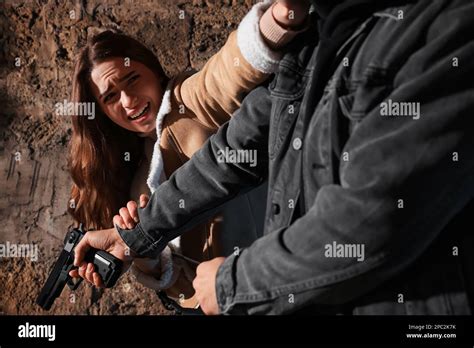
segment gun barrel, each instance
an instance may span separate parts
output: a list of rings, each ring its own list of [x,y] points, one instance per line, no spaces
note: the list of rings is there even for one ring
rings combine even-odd
[[[56,262],[51,273],[50,274],[37,299],[36,303],[44,309],[49,310],[51,306],[54,302],[56,298],[60,296],[61,293],[67,282],[68,278],[67,270],[70,257],[69,253],[63,250],[60,256]]]
[[[74,253],[74,249],[77,244],[85,234],[81,225],[78,229],[72,229],[66,236],[64,242],[64,247],[36,301],[36,303],[44,309],[49,310],[57,297],[59,297],[66,284],[74,291],[80,283],[82,279],[74,283],[69,275],[69,271],[73,269]],[[86,255],[85,260],[94,264],[96,270],[103,280],[105,287],[113,287],[120,275],[123,265],[121,260],[102,250],[90,249]]]

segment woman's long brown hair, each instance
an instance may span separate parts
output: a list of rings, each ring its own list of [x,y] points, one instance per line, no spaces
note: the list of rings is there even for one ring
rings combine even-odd
[[[130,198],[130,189],[133,176],[143,156],[143,139],[136,134],[120,127],[110,120],[100,109],[91,91],[90,82],[91,72],[94,66],[111,58],[121,57],[142,63],[155,73],[159,81],[165,86],[167,82],[167,78],[156,56],[142,44],[130,37],[116,31],[108,30],[93,37],[80,52],[75,65],[72,90],[72,102],[79,103],[95,103],[95,119],[90,119],[84,116],[76,115],[72,117],[73,134],[70,142],[69,159],[69,168],[73,181],[69,211],[77,222],[82,222],[87,229],[101,229],[113,227],[112,219],[119,209],[124,206]]]

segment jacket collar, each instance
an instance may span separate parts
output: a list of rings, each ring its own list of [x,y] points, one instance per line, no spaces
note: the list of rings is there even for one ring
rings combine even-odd
[[[147,180],[147,184],[152,194],[162,181],[163,172],[164,168],[163,156],[161,152],[160,146],[162,127],[166,115],[168,115],[171,111],[171,98],[172,88],[174,84],[172,79],[168,84],[163,95],[161,103],[156,119],[156,132],[157,138],[153,150],[149,173]]]

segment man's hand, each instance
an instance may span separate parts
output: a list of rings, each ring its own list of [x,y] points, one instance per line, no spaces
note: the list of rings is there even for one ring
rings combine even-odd
[[[133,256],[127,245],[124,242],[115,228],[105,230],[91,231],[87,232],[77,245],[74,250],[75,257],[74,264],[78,269],[70,271],[69,275],[76,278],[81,277],[98,287],[104,287],[102,280],[99,275],[94,269],[94,264],[84,262],[84,258],[88,250],[92,248],[103,250],[118,258],[124,262],[124,266],[123,271],[125,272],[128,268],[133,260]]]
[[[123,229],[130,229],[134,228],[139,221],[138,211],[137,207],[137,203],[134,201],[129,201],[126,206],[127,207],[122,207],[119,211],[119,215],[115,215],[113,218],[113,223]],[[139,200],[140,208],[144,208],[147,204],[150,198],[145,194],[141,194]]]
[[[219,266],[225,261],[225,257],[218,257],[209,261],[201,263],[197,268],[196,273],[196,277],[193,282],[193,286],[195,290],[195,295],[203,312],[207,315],[215,315],[219,314],[216,291],[216,277]]]
[[[305,23],[307,18],[310,5],[310,0],[280,0],[275,3],[272,9],[272,13],[274,18],[279,24],[285,28],[289,29],[293,29],[301,27]]]

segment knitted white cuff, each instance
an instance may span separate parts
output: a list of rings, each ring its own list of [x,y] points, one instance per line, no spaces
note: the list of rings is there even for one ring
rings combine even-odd
[[[256,4],[252,8],[243,19],[240,24],[237,31],[237,40],[238,46],[243,56],[255,69],[265,73],[272,73],[276,71],[282,56],[281,53],[271,50],[266,43],[260,31],[259,23],[262,16],[267,9],[271,6],[272,2],[271,0],[266,0]]]
[[[134,265],[132,265],[131,270],[137,281],[149,288],[156,290],[164,290],[170,288],[176,281],[181,267],[174,262],[173,261],[171,248],[167,246],[162,252],[159,259],[155,260],[151,260],[150,262],[159,262],[161,267],[161,273],[159,278],[156,278],[154,275],[145,273],[138,268]]]

